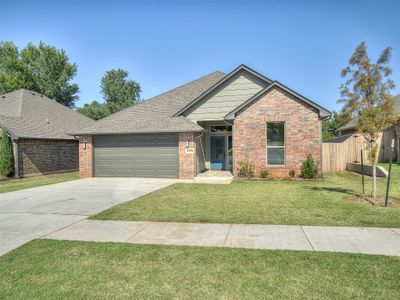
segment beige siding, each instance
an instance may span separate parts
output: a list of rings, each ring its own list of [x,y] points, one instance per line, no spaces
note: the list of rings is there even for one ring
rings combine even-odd
[[[194,121],[211,120],[223,120],[224,116],[233,110],[254,95],[267,85],[267,84],[258,78],[251,74],[246,72],[241,72],[226,82],[219,88],[200,102],[195,105],[187,112],[185,114],[188,118]]]

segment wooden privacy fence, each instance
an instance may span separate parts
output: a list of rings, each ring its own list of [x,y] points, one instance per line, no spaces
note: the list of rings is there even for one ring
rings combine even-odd
[[[322,172],[335,172],[342,171],[346,170],[346,166],[348,162],[361,162],[361,154],[360,150],[362,145],[364,141],[364,137],[356,134],[345,136],[337,138],[335,142],[326,142],[322,143]],[[364,152],[364,161],[368,163],[368,155]]]
[[[362,144],[366,148],[365,138],[360,134],[349,134],[332,139],[322,143],[322,172],[337,172],[346,170],[347,163],[352,162],[361,162],[361,148]],[[393,126],[381,133],[377,141],[377,150],[378,148],[377,159],[378,162],[388,162],[389,158],[391,141],[396,138],[396,132]],[[364,151],[364,163],[370,163],[368,157],[368,152]],[[398,159],[395,152],[394,160]]]

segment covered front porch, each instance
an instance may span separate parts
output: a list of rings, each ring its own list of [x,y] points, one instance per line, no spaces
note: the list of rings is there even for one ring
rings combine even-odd
[[[198,138],[197,147],[198,145],[197,158],[198,172],[201,173],[207,171],[212,171],[216,172],[221,171],[233,171],[233,148],[232,129],[232,125],[223,121],[199,121],[198,124],[205,129],[202,135]]]

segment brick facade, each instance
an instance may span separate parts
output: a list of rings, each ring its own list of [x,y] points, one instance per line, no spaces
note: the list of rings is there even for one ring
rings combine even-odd
[[[234,169],[235,175],[238,175],[239,171],[237,162],[247,154],[251,160],[255,163],[255,175],[259,176],[261,170],[267,169],[269,174],[275,177],[288,177],[289,170],[293,169],[299,176],[301,165],[308,153],[311,153],[320,166],[321,159],[321,122],[318,117],[318,113],[315,109],[282,90],[278,88],[274,88],[266,94],[242,110],[237,116],[234,121],[233,132]],[[267,166],[266,155],[266,122],[285,122],[285,166]]]
[[[179,179],[191,179],[198,174],[196,174],[196,146],[195,137],[194,133],[180,133],[179,136]],[[186,147],[186,141],[189,141],[189,147]]]
[[[19,177],[25,177],[48,174],[77,171],[79,167],[78,162],[78,142],[74,140],[56,140],[34,139],[20,139],[18,142],[18,161]],[[13,149],[17,149],[16,145],[13,143]]]
[[[80,136],[79,139],[79,172],[80,178],[84,178],[93,177],[93,140],[92,136]]]

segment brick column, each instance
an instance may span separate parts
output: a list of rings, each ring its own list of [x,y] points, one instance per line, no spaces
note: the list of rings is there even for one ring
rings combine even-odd
[[[79,139],[79,172],[80,178],[84,178],[93,177],[93,142],[92,136],[80,136]]]
[[[196,147],[194,137],[194,133],[190,132],[191,133],[180,133],[179,136],[179,179],[193,179],[196,174]],[[190,141],[188,147],[186,147],[186,141]]]

